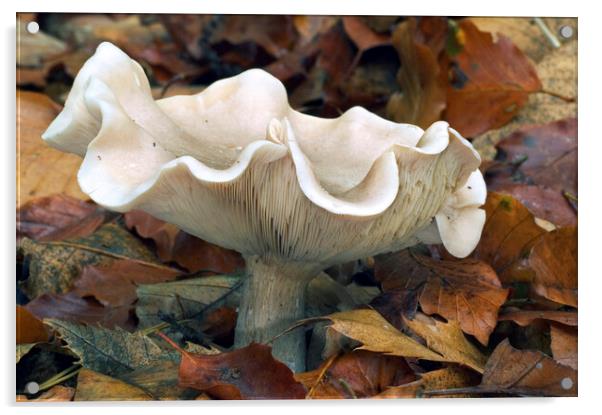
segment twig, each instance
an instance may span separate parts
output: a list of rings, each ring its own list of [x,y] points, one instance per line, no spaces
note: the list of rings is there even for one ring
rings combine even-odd
[[[320,372],[317,378],[315,383],[312,386],[308,392],[306,396],[306,399],[310,398],[326,373],[328,369],[332,366],[333,363],[339,355],[339,353],[336,353],[328,359],[323,368]]]
[[[39,385],[39,391],[43,391],[48,389],[63,382],[68,379],[76,375],[82,368],[80,364],[75,364],[64,370],[56,374]]]
[[[550,43],[552,47],[557,48],[559,48],[561,45],[560,41],[556,37],[551,31],[546,24],[542,19],[538,17],[534,17],[533,19],[536,24]]]

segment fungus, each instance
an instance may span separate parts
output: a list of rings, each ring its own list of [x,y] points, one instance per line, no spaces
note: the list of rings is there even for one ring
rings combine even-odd
[[[120,213],[138,208],[212,243],[240,252],[246,260],[247,271],[236,327],[235,346],[243,346],[251,342],[266,342],[304,316],[305,287],[320,271],[334,265],[373,255],[398,250],[420,243],[442,242],[453,256],[466,257],[477,245],[485,219],[484,211],[478,208],[485,202],[486,188],[478,167],[481,159],[472,146],[445,122],[436,122],[425,131],[416,126],[387,121],[357,106],[335,119],[321,119],[291,109],[283,83],[261,69],[251,69],[231,78],[219,80],[197,95],[152,100],[150,86],[140,65],[110,43],[103,43],[79,71],[64,108],[42,136],[49,145],[84,157],[77,179],[81,187],[97,204]],[[272,353],[295,371],[304,370],[305,342],[303,329],[297,329],[274,340]]]

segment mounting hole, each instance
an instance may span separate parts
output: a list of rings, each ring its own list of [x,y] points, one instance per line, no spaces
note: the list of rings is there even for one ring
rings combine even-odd
[[[566,390],[568,390],[572,388],[573,384],[572,378],[566,377],[561,380],[561,387]]]
[[[40,385],[36,382],[28,382],[25,386],[25,388],[24,389],[27,394],[33,395],[39,392],[40,388]]]
[[[34,34],[38,33],[39,29],[39,25],[37,22],[33,21],[32,21],[27,24],[26,29],[30,34]]]
[[[568,25],[565,25],[560,27],[559,32],[560,36],[564,38],[565,39],[569,39],[574,35],[574,31],[572,26]]]

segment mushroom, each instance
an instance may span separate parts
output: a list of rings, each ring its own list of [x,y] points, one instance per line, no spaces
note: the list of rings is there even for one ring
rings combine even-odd
[[[254,342],[267,342],[304,316],[305,287],[320,271],[334,265],[372,255],[399,250],[420,243],[442,242],[452,255],[464,258],[476,247],[485,219],[485,212],[479,208],[485,201],[486,188],[478,167],[481,159],[472,146],[445,122],[436,122],[425,131],[416,126],[388,121],[360,107],[352,108],[336,119],[323,119],[298,112],[290,108],[283,83],[261,69],[252,69],[214,83],[197,95],[172,97],[154,101],[142,67],[111,43],[103,43],[79,71],[64,108],[42,136],[49,145],[84,157],[77,177],[82,190],[102,207],[123,213],[138,208],[212,243],[240,252],[245,257],[247,270],[235,335],[237,348]],[[297,372],[304,369],[305,344],[304,329],[296,329],[274,340],[272,354]]]

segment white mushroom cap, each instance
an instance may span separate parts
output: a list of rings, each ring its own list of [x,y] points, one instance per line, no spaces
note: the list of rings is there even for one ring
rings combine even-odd
[[[153,101],[147,80],[140,66],[111,44],[103,43],[78,74],[64,108],[42,137],[52,146],[85,156],[78,177],[82,190],[101,206],[121,212],[140,208],[201,238],[248,255],[274,256],[329,265],[410,246],[425,237],[426,230],[436,222],[440,238],[452,255],[467,256],[477,244],[484,222],[484,211],[478,208],[484,203],[486,189],[478,168],[481,159],[471,145],[444,122],[436,122],[425,131],[414,125],[392,123],[356,106],[336,119],[322,119],[297,112],[289,106],[285,88],[276,78],[257,68],[217,82],[198,94]]]

